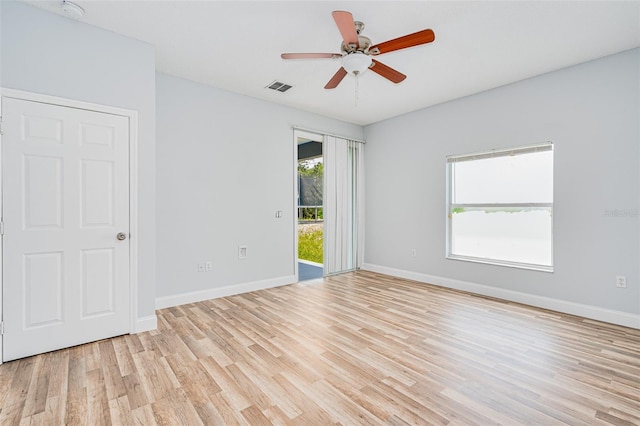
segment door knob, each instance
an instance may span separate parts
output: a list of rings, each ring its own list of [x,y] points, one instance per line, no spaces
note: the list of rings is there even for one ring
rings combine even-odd
[[[127,237],[126,233],[122,232],[121,232],[117,234],[116,238],[121,241],[126,239]]]

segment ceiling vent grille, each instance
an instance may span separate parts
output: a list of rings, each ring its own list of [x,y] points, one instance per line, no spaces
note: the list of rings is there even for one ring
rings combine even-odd
[[[275,81],[265,87],[266,88],[281,92],[285,92],[293,87],[293,86],[281,82]]]

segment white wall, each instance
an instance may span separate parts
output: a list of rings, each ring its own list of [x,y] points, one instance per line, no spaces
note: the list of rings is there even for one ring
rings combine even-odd
[[[294,209],[294,165],[293,124],[362,139],[361,127],[224,91],[163,74],[156,76],[157,92],[157,165],[158,281],[157,285],[158,307],[288,283],[294,282],[294,228],[296,221]],[[197,263],[213,261],[213,270],[205,272],[197,272]],[[241,244],[248,247],[248,259],[238,260],[238,248]],[[283,211],[283,217],[278,219],[274,216],[277,210]]]
[[[364,127],[367,142],[366,169],[366,241],[365,260],[368,268],[407,276],[444,285],[472,290],[556,308],[571,308],[576,313],[590,313],[640,327],[640,253],[639,249],[640,137],[640,49],[635,49]],[[514,269],[445,259],[445,156],[537,143],[552,140],[555,152],[554,273]],[[626,275],[628,288],[616,289],[616,275]],[[418,256],[411,259],[410,250],[416,248]],[[608,216],[607,211],[616,211],[622,216]]]
[[[639,74],[640,50],[630,51],[392,119],[366,127],[366,261],[371,268],[526,301],[558,301],[638,316],[640,312],[640,220],[638,216],[640,184]],[[1,1],[0,6],[1,31],[0,86],[131,109],[139,112],[140,169],[139,173],[140,247],[138,316],[153,316],[156,295],[164,306],[190,299],[285,283],[293,277],[293,161],[291,124],[363,139],[361,127],[248,98],[161,74],[155,75],[153,46],[12,1]],[[553,274],[445,260],[445,156],[545,141],[555,142],[555,270]],[[627,275],[628,289],[615,289],[615,275]],[[213,271],[196,272],[196,263],[213,260]],[[237,245],[248,245],[249,258],[241,261],[237,257]],[[605,216],[611,210],[627,212],[626,217]],[[283,210],[284,218],[275,219],[275,210]],[[410,258],[410,249],[417,249],[418,257]]]
[[[139,234],[138,317],[144,319],[155,315],[156,243],[155,202],[155,57],[154,48],[150,45],[18,2],[3,0],[0,4],[1,11],[1,46],[0,86],[138,111],[139,125]]]

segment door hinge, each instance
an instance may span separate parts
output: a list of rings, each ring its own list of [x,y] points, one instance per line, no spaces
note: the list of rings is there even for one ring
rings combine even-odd
[[[3,135],[4,133],[3,122],[3,118],[4,117],[0,116],[0,135]]]
[[[0,335],[4,335],[5,330],[4,326],[4,322],[0,322]]]
[[[4,234],[4,222],[2,221],[0,221],[0,236],[3,236]]]

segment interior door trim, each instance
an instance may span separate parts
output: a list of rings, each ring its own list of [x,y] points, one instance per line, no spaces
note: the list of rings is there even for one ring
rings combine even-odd
[[[138,196],[138,115],[136,111],[59,97],[0,87],[0,95],[1,99],[10,98],[79,109],[127,117],[129,122],[129,243],[130,247],[129,258],[130,311],[129,326],[129,333],[137,333],[138,308]],[[2,297],[3,289],[2,274],[0,274],[0,318],[2,318],[3,301]],[[3,345],[0,337],[0,364],[2,363]],[[0,192],[3,184],[3,176],[0,163]],[[0,271],[2,267],[3,252],[0,245]],[[0,212],[3,210],[1,192],[0,193]],[[2,136],[0,132],[0,148],[2,143]],[[0,100],[0,118],[2,113]]]

